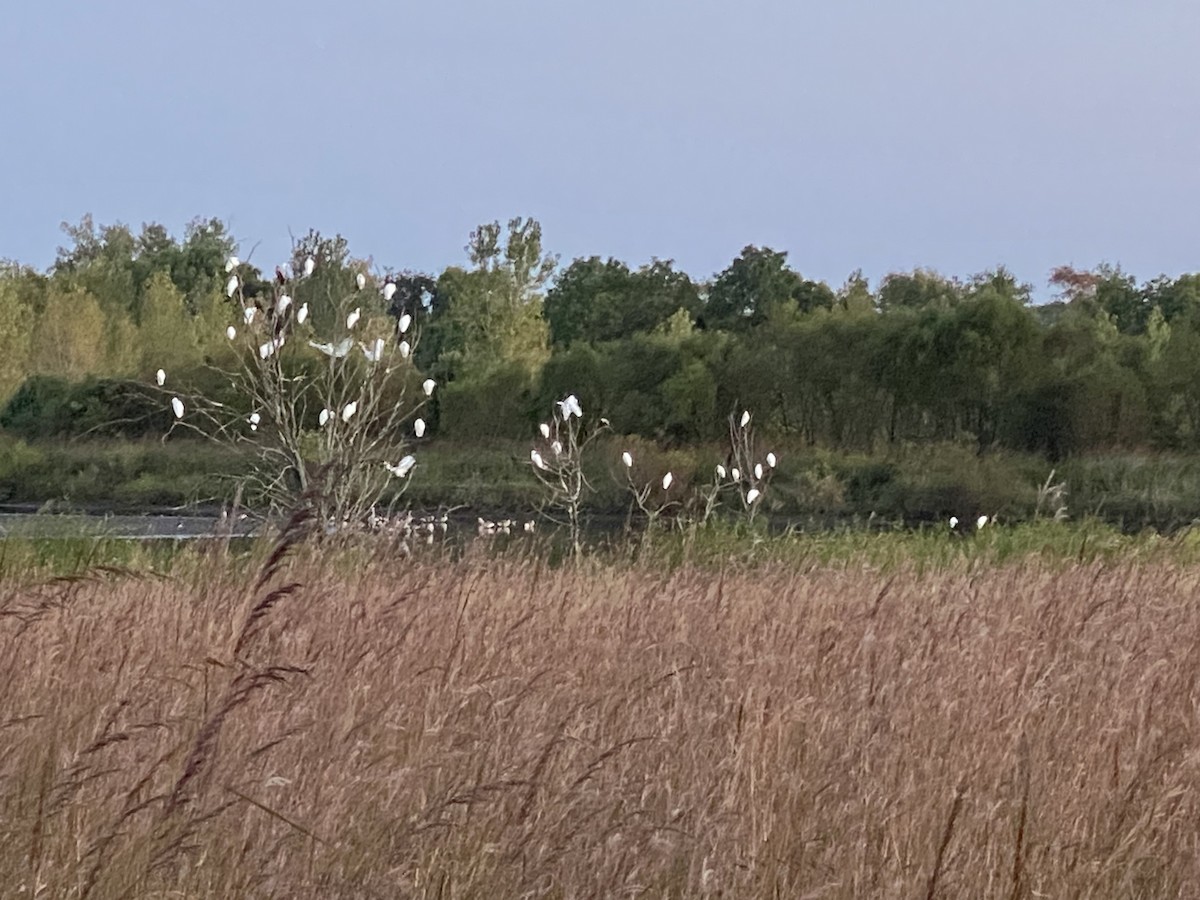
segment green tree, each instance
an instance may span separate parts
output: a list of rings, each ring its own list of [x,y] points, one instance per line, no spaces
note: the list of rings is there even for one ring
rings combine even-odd
[[[706,326],[737,330],[753,327],[766,321],[772,307],[794,307],[805,313],[818,309],[832,307],[836,299],[832,290],[824,283],[808,281],[788,266],[786,253],[751,245],[744,248],[740,255],[716,277],[710,289],[703,315]]]
[[[878,298],[879,308],[886,313],[902,309],[917,310],[929,308],[943,310],[954,307],[962,300],[964,292],[963,286],[955,280],[945,278],[936,272],[926,269],[918,269],[907,273],[891,273],[884,277],[879,289]]]
[[[544,314],[549,324],[551,341],[556,346],[565,346],[575,341],[603,342],[620,339],[636,333],[652,331],[681,309],[693,317],[700,309],[700,291],[686,274],[675,270],[671,261],[654,260],[636,271],[631,271],[625,263],[611,258],[605,261],[597,257],[576,259],[561,273],[547,294],[544,305]]]
[[[37,317],[31,338],[30,373],[62,376],[71,379],[81,379],[87,375],[101,373],[104,369],[106,350],[106,320],[99,302],[94,296],[81,290],[66,291],[55,288],[48,293],[43,310]]]
[[[160,367],[176,370],[185,370],[201,364],[202,359],[194,321],[185,308],[185,298],[164,270],[151,277],[146,290],[142,308],[141,323],[138,329],[139,374],[147,378]]]
[[[553,272],[556,259],[542,251],[540,226],[533,220],[514,219],[509,222],[506,240],[502,240],[499,223],[485,224],[472,233],[467,251],[474,268],[449,267],[439,277],[436,288],[436,302],[422,336],[420,361],[434,369],[446,381],[482,375],[495,365],[518,364],[533,378],[548,356],[548,330],[542,315],[542,289]]]
[[[34,315],[33,309],[21,296],[20,284],[24,276],[18,267],[0,269],[0,405],[7,401],[25,378],[29,364],[31,325]]]

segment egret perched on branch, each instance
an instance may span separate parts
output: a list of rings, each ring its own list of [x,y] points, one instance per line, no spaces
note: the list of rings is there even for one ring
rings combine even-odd
[[[631,453],[626,451],[622,453],[622,462],[627,468],[631,468],[633,463],[633,459]]]
[[[727,474],[725,467],[721,464],[717,464],[715,470],[718,478],[723,480]]]
[[[278,299],[276,306],[276,311],[277,315],[283,315],[292,302],[292,299],[289,295],[285,294]]]
[[[309,345],[326,355],[335,358],[345,357],[353,345],[352,338],[345,338],[336,345],[329,343],[320,343],[309,340]]]
[[[414,433],[417,438],[422,438],[426,429],[426,424],[424,420],[418,417],[414,422]]]
[[[546,470],[547,466],[539,452],[536,449],[531,451],[530,456],[531,460],[536,467],[542,470]]]
[[[225,263],[225,272],[230,273],[241,264],[237,256],[230,256]]]
[[[171,406],[175,416],[177,419],[181,419],[184,414],[184,403],[177,397],[173,397],[171,401]]]
[[[772,452],[768,452],[766,456],[767,465],[771,468],[775,468],[777,463],[777,459],[776,455]]]
[[[390,302],[395,294],[398,286],[392,281],[388,281],[383,285],[382,292],[383,298],[386,302]]]
[[[415,464],[415,459],[412,455],[408,455],[401,459],[399,463],[394,465],[386,462],[384,464],[385,468],[393,475],[401,478],[405,477]]]
[[[360,318],[360,308],[355,308],[347,317],[346,322],[346,326],[348,330],[354,328]]]
[[[422,384],[422,388],[426,396],[431,397],[436,387],[436,382],[431,378],[427,378]]]
[[[544,439],[549,439],[550,435],[550,426],[546,423],[539,423],[539,430],[541,434]]]
[[[357,401],[352,401],[343,408],[341,415],[341,418],[344,423],[349,421],[355,414],[357,410]]]
[[[307,301],[305,301],[298,310],[296,316],[296,320],[298,324],[303,324],[306,320],[308,316],[309,310]]]
[[[740,421],[740,425],[743,429],[748,425],[751,419],[751,415],[748,410],[743,412]]]
[[[227,297],[232,297],[239,287],[239,280],[237,275],[231,275],[226,284],[226,291]]]
[[[746,501],[747,505],[751,505],[761,496],[761,492],[756,488],[751,488],[746,495]]]
[[[763,476],[763,467],[761,463],[757,463],[759,464],[755,464],[754,473],[755,478],[761,480]]]
[[[361,290],[365,287],[366,281],[366,276],[360,272],[355,275],[356,289]]]
[[[157,383],[160,387],[164,385],[166,379],[166,375],[164,369],[157,369],[156,378]]]
[[[324,427],[329,421],[331,417],[331,410],[327,408],[323,408],[320,413],[318,418],[319,426]]]
[[[383,338],[377,338],[370,346],[359,343],[362,350],[367,361],[373,363],[379,362],[382,356],[385,344]]]
[[[250,325],[253,321],[256,315],[257,311],[256,307],[251,306],[244,309],[243,314],[244,321],[246,325]]]
[[[559,409],[561,414],[564,419],[568,419],[573,415],[582,419],[582,410],[578,398],[573,393],[563,400],[558,402]]]
[[[398,346],[399,351],[402,358],[406,359],[410,356],[411,348],[406,340],[402,340]]]
[[[412,318],[410,314],[405,313],[398,319],[398,330],[400,334],[406,333],[411,324]]]
[[[312,256],[308,256],[305,260],[303,266],[303,276],[308,277],[313,274],[315,267],[315,261]]]
[[[261,420],[260,413],[254,412],[247,418],[252,431],[256,431]]]
[[[226,328],[226,334],[227,338],[231,341],[235,339],[237,334],[236,328],[231,325]]]
[[[662,480],[662,487],[664,491],[668,490],[673,482],[673,475],[671,472],[667,472],[664,476]]]

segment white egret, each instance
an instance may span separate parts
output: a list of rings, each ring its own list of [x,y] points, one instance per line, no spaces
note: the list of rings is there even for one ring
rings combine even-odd
[[[357,410],[357,401],[352,401],[343,408],[341,414],[341,418],[344,423],[349,421],[355,414]]]
[[[582,418],[582,408],[576,395],[572,394],[563,400],[558,402],[560,413],[564,419],[568,419],[573,415]]]
[[[537,449],[531,451],[530,456],[531,460],[536,467],[543,470],[547,469],[547,466]]]
[[[401,459],[399,463],[394,465],[386,462],[384,464],[385,468],[394,476],[404,478],[415,464],[415,459],[412,455],[408,455]]]
[[[627,468],[631,468],[633,463],[633,459],[631,454],[626,450],[622,455],[622,461]]]
[[[231,275],[226,284],[226,291],[227,297],[232,297],[237,290],[239,285],[239,280],[237,275]]]
[[[720,464],[716,464],[716,473],[719,479],[724,479],[727,474],[725,467]]]
[[[257,425],[261,422],[261,418],[260,414],[256,412],[252,412],[248,418],[249,423],[252,425]]]
[[[542,435],[543,439],[549,439],[550,435],[550,426],[546,423],[539,423],[539,430]]]
[[[760,497],[761,493],[757,488],[751,488],[746,495],[746,501],[747,505],[751,505]]]
[[[396,292],[397,288],[396,283],[389,281],[383,286],[382,293],[385,302],[390,302]]]
[[[292,299],[289,295],[285,294],[278,299],[276,306],[276,313],[281,316],[292,303]]]
[[[313,274],[315,267],[315,262],[314,257],[310,256],[305,259],[303,266],[303,276],[308,277]]]
[[[181,419],[184,414],[184,403],[177,397],[173,397],[171,401],[171,406],[175,416],[177,419]]]
[[[563,448],[562,442],[556,440],[551,443],[551,448],[555,455],[557,456],[561,455]]]
[[[253,321],[257,312],[257,308],[252,306],[244,309],[243,314],[244,321],[246,325],[250,325]]]
[[[306,320],[309,313],[309,308],[306,300],[297,311],[296,320],[298,324],[303,324]]]
[[[353,345],[352,338],[345,338],[336,345],[328,343],[320,343],[309,340],[309,345],[328,356],[335,358],[345,357]]]
[[[402,334],[406,333],[411,324],[412,318],[410,314],[406,313],[401,315],[398,321],[398,331]]]
[[[748,425],[751,419],[751,415],[748,410],[743,412],[740,421],[740,425],[743,429]]]
[[[763,476],[763,467],[761,463],[755,465],[754,471],[754,475],[756,479],[761,480]]]
[[[161,368],[157,370],[156,379],[157,383],[160,387],[164,385],[166,378],[166,372]]]
[[[740,472],[737,467],[733,467],[730,474],[733,480],[736,481],[740,480]]]
[[[777,459],[776,455],[772,452],[768,452],[766,456],[766,461],[769,468],[775,468],[777,464]]]
[[[416,437],[419,438],[423,437],[426,429],[426,424],[424,420],[418,417],[414,422],[414,432]]]
[[[364,274],[360,272],[355,277],[356,286],[358,290],[362,290],[365,286],[366,282],[366,278]]]
[[[265,360],[275,353],[276,347],[276,342],[273,339],[260,345],[258,349],[259,355],[262,360]]]
[[[402,358],[407,359],[409,356],[412,348],[406,340],[402,340],[398,346],[399,351]]]
[[[229,325],[226,330],[226,335],[228,339],[232,341],[236,338],[237,332],[235,326]]]
[[[332,411],[327,408],[323,408],[320,413],[318,419],[320,427],[324,427],[330,419]]]
[[[432,396],[436,386],[436,382],[431,378],[427,378],[422,384],[422,388],[426,396],[428,397]]]
[[[237,256],[230,256],[225,263],[225,272],[230,273],[241,264]]]
[[[360,308],[356,307],[347,317],[346,324],[347,329],[353,329],[359,320],[360,318]]]
[[[360,346],[368,362],[375,363],[379,361],[382,357],[385,344],[383,338],[377,338],[370,346],[361,344]]]
[[[664,491],[669,489],[673,481],[673,475],[671,472],[667,472],[664,476],[662,480],[662,487]]]
[[[987,525],[989,521],[989,517],[985,515],[982,515],[977,518],[976,525],[977,529],[981,529]]]

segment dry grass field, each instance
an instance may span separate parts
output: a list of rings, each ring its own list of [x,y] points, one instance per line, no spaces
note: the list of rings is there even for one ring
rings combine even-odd
[[[99,571],[87,578],[0,586],[0,896],[55,898],[723,897],[728,898],[1153,898],[1194,896],[1200,881],[1200,571],[1165,562],[1056,564],[1043,561],[881,573],[860,565],[656,569],[596,562],[553,568],[533,560],[472,555],[454,562],[305,552],[284,558],[265,576],[217,556],[184,556],[166,577]]]

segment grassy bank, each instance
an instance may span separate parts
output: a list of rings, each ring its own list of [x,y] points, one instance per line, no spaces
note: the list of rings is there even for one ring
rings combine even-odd
[[[879,520],[917,524],[985,513],[1012,522],[1053,514],[1056,504],[1044,494],[1047,479],[1064,489],[1063,501],[1072,517],[1101,519],[1129,532],[1148,527],[1171,531],[1200,518],[1200,457],[1126,454],[1073,459],[1053,468],[1038,456],[1007,453],[980,456],[954,444],[899,447],[884,455],[860,455],[783,444],[773,446],[781,461],[762,506],[773,518],[812,528]],[[50,443],[29,443],[0,435],[0,502],[120,510],[218,503],[232,496],[238,477],[250,470],[250,457],[195,440],[98,440]],[[420,508],[459,507],[481,512],[528,513],[543,500],[529,467],[528,443],[505,441],[470,444],[433,441],[419,447],[405,502]],[[674,474],[673,497],[682,498],[711,480],[714,465],[725,458],[718,445],[663,450],[647,442],[612,437],[598,445],[586,464],[593,491],[586,500],[592,512],[619,516],[630,508],[620,452],[631,449],[635,460],[632,476],[640,483],[656,483],[667,470]]]
[[[303,552],[255,587],[265,550],[239,558],[185,551],[157,576],[139,567],[38,584],[1,581],[0,638],[9,651],[0,666],[0,866],[14,895],[107,898],[178,896],[394,897],[637,896],[673,897],[1180,896],[1200,877],[1191,841],[1199,808],[1190,750],[1200,738],[1191,706],[1198,661],[1190,638],[1200,629],[1200,572],[1160,556],[1076,563],[1025,556],[996,567],[969,555],[920,568],[900,560],[886,573],[858,561],[798,567],[766,558],[731,560],[722,567],[601,562],[549,568],[538,554],[402,560],[367,545],[338,553]]]

